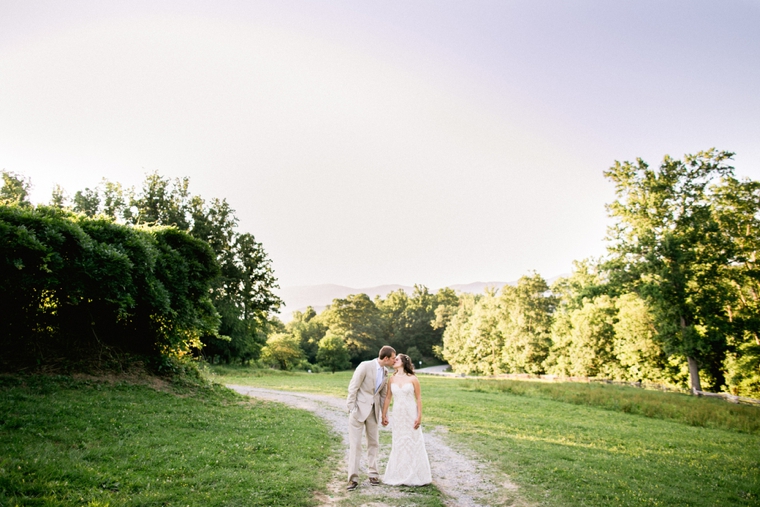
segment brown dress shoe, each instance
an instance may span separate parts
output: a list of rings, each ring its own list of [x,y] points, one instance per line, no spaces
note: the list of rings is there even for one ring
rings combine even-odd
[[[375,477],[371,477],[370,476],[369,481],[372,486],[376,486],[380,485],[380,481],[379,478]]]
[[[358,483],[355,481],[350,481],[347,487],[348,492],[349,491],[352,491],[356,489],[358,487]]]

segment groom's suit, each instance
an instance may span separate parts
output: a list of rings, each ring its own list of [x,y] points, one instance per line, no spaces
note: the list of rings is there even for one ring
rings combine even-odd
[[[348,388],[347,407],[349,411],[349,440],[348,481],[358,481],[359,465],[361,454],[361,446],[362,434],[366,429],[368,462],[368,473],[370,477],[378,477],[377,458],[379,447],[379,439],[378,430],[387,388],[387,376],[384,367],[380,366],[378,360],[374,360],[361,362],[354,373]]]

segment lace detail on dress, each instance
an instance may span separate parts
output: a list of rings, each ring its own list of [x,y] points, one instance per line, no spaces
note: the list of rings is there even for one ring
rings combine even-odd
[[[402,485],[418,486],[428,484],[432,482],[431,472],[421,427],[415,430],[413,425],[417,415],[416,401],[413,384],[409,383],[402,386],[391,384],[393,408],[389,417],[392,433],[392,445],[383,482],[390,485]]]

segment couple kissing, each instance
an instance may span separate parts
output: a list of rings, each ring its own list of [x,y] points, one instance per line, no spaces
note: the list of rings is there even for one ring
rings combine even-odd
[[[379,446],[379,425],[390,425],[392,433],[391,450],[383,479],[384,484],[393,485],[420,486],[433,482],[421,427],[422,408],[419,382],[414,373],[413,363],[407,354],[397,354],[391,346],[384,346],[379,351],[378,358],[360,363],[354,373],[348,388],[347,405],[349,416],[348,490],[353,491],[359,486],[359,467],[362,454],[362,435],[366,434],[367,446],[367,469],[370,484],[377,487],[380,483],[377,461]],[[396,372],[388,378],[387,370],[391,366]],[[388,412],[393,400],[393,408],[389,419]]]

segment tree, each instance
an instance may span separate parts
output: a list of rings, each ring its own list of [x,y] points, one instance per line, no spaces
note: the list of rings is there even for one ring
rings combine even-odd
[[[499,323],[502,313],[499,300],[494,290],[487,289],[484,294],[479,295],[463,294],[460,298],[460,303],[458,311],[452,318],[444,333],[442,354],[455,372],[461,373],[498,374],[506,371],[502,358],[504,339],[499,328]]]
[[[151,358],[188,352],[191,347],[198,345],[200,336],[214,332],[218,325],[218,316],[209,298],[210,283],[218,274],[218,266],[208,245],[176,229],[159,227],[137,229],[118,224],[103,218],[93,219],[53,207],[0,206],[0,306],[5,311],[0,323],[0,339],[5,354],[3,360],[11,360],[18,366],[41,364],[61,358],[77,361],[96,356],[99,362],[104,352],[110,350],[140,354]]]
[[[351,365],[349,352],[345,345],[343,338],[328,331],[318,343],[318,351],[316,357],[318,364],[329,369],[334,373],[337,371],[348,369]]]
[[[271,365],[276,366],[283,370],[290,370],[304,357],[296,338],[287,333],[277,333],[272,335],[267,339],[266,344],[262,350],[261,360]]]
[[[665,353],[660,342],[653,315],[645,301],[635,294],[631,293],[620,296],[615,302],[617,309],[617,319],[613,325],[614,331],[614,354],[624,372],[623,377],[628,380],[646,380],[654,382],[668,382],[679,381],[680,370],[674,367],[669,358]]]
[[[328,309],[323,312],[321,318],[333,334],[343,337],[350,355],[352,363],[357,364],[362,361],[376,357],[377,352],[382,345],[380,339],[382,335],[382,323],[380,310],[366,294],[348,295],[345,299],[335,299]]]
[[[62,209],[66,208],[68,199],[65,191],[60,185],[56,184],[52,192],[50,206],[55,208]]]
[[[728,336],[728,350],[724,365],[727,387],[733,394],[760,397],[760,266],[757,261],[760,248],[760,182],[748,180],[740,181],[733,178],[724,178],[720,185],[715,186],[715,213],[721,228],[730,239],[733,255],[732,262],[723,267],[722,277],[724,289],[729,295],[726,307],[729,319],[735,327],[735,332]]]
[[[79,213],[82,213],[88,217],[92,218],[99,214],[100,207],[100,198],[98,190],[96,189],[85,188],[84,190],[76,192],[73,199],[73,210]]]
[[[552,331],[553,344],[552,357],[549,363],[548,371],[555,374],[578,376],[594,376],[617,377],[619,372],[613,350],[614,344],[614,321],[616,313],[614,302],[608,295],[602,295],[592,299],[585,299],[580,306],[566,309],[557,314]]]
[[[682,161],[666,156],[658,169],[652,169],[640,158],[636,163],[618,162],[604,173],[615,185],[617,200],[608,206],[609,213],[616,221],[609,234],[609,260],[606,267],[614,283],[640,295],[648,304],[655,318],[658,334],[667,354],[676,354],[687,359],[691,389],[701,390],[700,371],[710,377],[714,387],[723,383],[721,367],[726,348],[726,337],[731,327],[725,304],[726,295],[719,283],[722,268],[730,263],[731,244],[723,233],[714,212],[711,185],[723,177],[732,177],[733,168],[728,163],[733,154],[712,149],[695,155],[686,155]]]
[[[425,285],[415,285],[411,297],[402,289],[389,293],[385,299],[376,298],[375,303],[381,313],[383,332],[383,341],[399,351],[404,351],[415,346],[423,356],[429,357],[433,355],[433,347],[441,346],[444,326],[435,326],[436,310],[442,303],[450,302],[450,295],[456,300],[456,296],[451,289],[440,290],[437,294],[431,294]]]
[[[189,178],[168,179],[155,172],[147,175],[140,191],[123,188],[121,184],[103,180],[96,188],[77,192],[74,198],[74,209],[88,216],[104,215],[127,224],[167,226],[186,232],[209,245],[213,251],[220,269],[212,284],[211,299],[221,319],[218,332],[209,333],[201,339],[204,356],[230,362],[236,359],[245,362],[258,358],[267,336],[274,329],[269,316],[282,303],[272,290],[278,286],[271,264],[261,243],[257,242],[252,234],[237,232],[238,219],[226,199],[213,199],[207,202],[189,192]],[[62,189],[53,196],[59,207],[63,206]]]
[[[29,206],[30,204],[28,197],[31,187],[31,183],[29,179],[25,178],[21,175],[3,170],[2,173],[3,185],[0,189],[0,205],[16,205]]]
[[[304,312],[294,311],[291,319],[286,326],[287,331],[298,339],[301,348],[304,352],[307,360],[311,363],[318,362],[318,353],[320,346],[320,341],[326,336],[327,328],[317,316],[315,311],[310,305]]]
[[[614,324],[616,316],[616,308],[614,302],[614,287],[610,286],[598,262],[592,259],[576,262],[571,276],[558,279],[553,285],[551,290],[556,298],[556,308],[552,325],[551,335],[552,345],[550,353],[545,363],[547,372],[553,374],[579,376],[620,376],[620,371],[614,353]]]
[[[544,373],[544,364],[551,346],[551,337],[552,315],[556,306],[556,298],[550,293],[546,281],[535,272],[532,276],[523,276],[518,281],[517,286],[504,285],[500,294],[502,316],[499,320],[498,328],[504,341],[502,352],[502,361],[506,369],[511,372]]]

